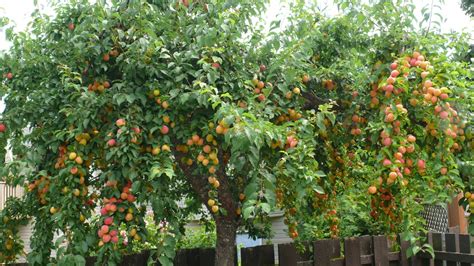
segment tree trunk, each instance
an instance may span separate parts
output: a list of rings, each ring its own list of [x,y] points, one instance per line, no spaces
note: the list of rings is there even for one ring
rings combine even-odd
[[[236,237],[237,223],[231,219],[227,217],[223,216],[216,216],[216,224],[217,240],[216,245],[215,266],[234,266],[236,261]]]

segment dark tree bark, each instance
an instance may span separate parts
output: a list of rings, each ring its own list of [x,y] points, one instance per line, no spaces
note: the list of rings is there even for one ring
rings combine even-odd
[[[215,266],[234,266],[236,261],[236,232],[238,228],[240,220],[236,213],[238,205],[236,198],[233,194],[232,184],[225,173],[225,168],[227,161],[224,157],[224,151],[220,150],[218,154],[221,164],[216,174],[216,176],[220,183],[218,190],[218,200],[222,213],[212,214],[216,224],[216,230],[217,236],[215,262]],[[177,151],[174,155],[176,160],[186,176],[188,181],[197,195],[200,201],[206,206],[210,213],[212,213],[211,208],[207,205],[209,185],[206,177],[202,176],[197,176],[192,174],[193,170],[192,166],[187,166],[181,159],[185,156]]]
[[[224,216],[218,216],[214,219],[216,220],[217,238],[216,247],[215,266],[234,266],[236,259],[236,237],[237,223],[231,220]]]

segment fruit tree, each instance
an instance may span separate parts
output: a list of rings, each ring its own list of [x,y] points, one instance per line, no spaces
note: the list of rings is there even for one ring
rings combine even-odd
[[[278,33],[279,22],[272,23],[267,35],[256,21],[267,5],[260,1],[174,1],[117,1],[90,3],[86,0],[76,0],[57,6],[54,19],[36,12],[29,34],[11,34],[12,48],[0,58],[5,109],[1,116],[0,137],[14,159],[2,165],[2,174],[9,183],[24,185],[27,191],[25,197],[0,214],[7,219],[1,230],[10,232],[0,239],[0,260],[12,261],[21,249],[21,241],[15,236],[16,224],[29,216],[34,218],[29,263],[41,266],[51,260],[61,263],[83,262],[85,256],[96,254],[100,263],[116,263],[138,243],[148,241],[144,217],[150,207],[156,223],[165,224],[166,235],[158,242],[154,258],[166,265],[172,264],[176,243],[190,214],[201,213],[215,220],[217,232],[216,265],[233,265],[235,258],[235,238],[238,227],[244,227],[254,236],[269,237],[269,213],[277,208],[284,210],[289,236],[296,239],[345,236],[344,224],[356,225],[341,213],[351,198],[359,197],[358,209],[362,220],[373,226],[371,232],[395,235],[402,232],[415,244],[423,224],[417,213],[425,202],[444,202],[465,187],[457,166],[472,148],[472,139],[464,133],[472,128],[467,119],[472,111],[472,94],[466,94],[472,75],[457,56],[462,55],[465,37],[449,37],[439,34],[410,34],[409,5],[387,11],[380,5],[360,10],[350,8],[349,1],[336,1],[349,12],[337,18],[326,18],[302,1],[293,2],[286,27]],[[443,56],[445,41],[457,49],[455,55]],[[373,25],[394,27],[400,30],[370,32]],[[22,215],[10,218],[12,208],[23,205]],[[57,251],[56,259],[49,258],[52,249]],[[62,236],[53,244],[54,232]]]

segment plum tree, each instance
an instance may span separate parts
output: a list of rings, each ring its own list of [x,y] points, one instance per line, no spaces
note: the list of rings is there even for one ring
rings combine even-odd
[[[150,206],[156,223],[166,232],[154,255],[163,265],[172,264],[177,238],[181,237],[188,216],[206,209],[217,228],[216,265],[233,265],[235,257],[235,238],[238,227],[244,227],[254,236],[269,237],[269,213],[278,208],[284,211],[289,235],[294,239],[319,236],[330,237],[345,236],[341,224],[345,222],[338,207],[346,204],[344,189],[355,195],[365,194],[364,211],[376,233],[418,232],[423,222],[416,216],[422,203],[446,200],[463,186],[455,163],[464,150],[465,106],[468,74],[461,63],[436,55],[440,45],[428,38],[417,41],[418,35],[401,38],[406,32],[394,31],[396,35],[372,35],[370,25],[352,24],[351,20],[370,15],[353,16],[350,12],[339,19],[324,19],[297,1],[284,34],[271,34],[268,38],[253,26],[255,18],[264,11],[265,3],[258,1],[151,1],[74,2],[58,6],[56,18],[46,18],[37,13],[30,34],[12,35],[13,47],[0,57],[5,108],[1,119],[0,136],[4,145],[9,141],[14,160],[3,165],[2,172],[12,184],[24,184],[28,192],[22,200],[23,212],[35,219],[29,263],[42,266],[51,260],[50,249],[58,249],[57,263],[66,263],[96,253],[100,262],[116,263],[138,243],[148,241],[144,217]],[[64,245],[57,247],[52,243],[55,230],[62,232]],[[422,48],[423,54],[397,50],[405,46]],[[393,10],[404,19],[407,7]],[[18,238],[7,242],[15,251]],[[16,256],[11,251],[4,260],[12,261]],[[390,27],[404,21],[390,19]],[[307,229],[314,225],[324,234]],[[406,200],[423,200],[416,205]]]

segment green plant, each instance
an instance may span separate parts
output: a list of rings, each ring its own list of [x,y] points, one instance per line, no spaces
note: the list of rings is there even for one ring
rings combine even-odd
[[[423,203],[445,202],[467,182],[459,174],[458,161],[467,159],[472,149],[472,119],[472,74],[464,60],[468,51],[466,34],[439,34],[433,10],[425,10],[420,31],[414,26],[414,2],[382,1],[367,5],[359,1],[337,0],[343,14],[333,18],[325,18],[315,6],[300,0],[291,1],[287,27],[275,20],[267,34],[256,20],[265,9],[265,2],[218,0],[206,1],[98,1],[74,0],[56,7],[57,17],[51,18],[35,12],[29,35],[6,30],[14,46],[0,57],[1,91],[6,103],[0,124],[1,143],[10,145],[14,160],[2,165],[2,176],[8,176],[8,183],[25,185],[28,192],[22,202],[22,213],[35,218],[32,252],[28,256],[29,263],[40,266],[49,263],[51,249],[59,250],[57,261],[70,263],[90,254],[98,255],[99,263],[117,264],[123,255],[148,246],[157,248],[156,258],[164,265],[172,264],[175,248],[190,214],[202,212],[203,203],[216,225],[216,265],[232,265],[236,231],[241,225],[255,237],[269,235],[269,213],[277,208],[284,210],[289,235],[295,239],[358,234],[367,231],[394,236],[402,231],[412,243],[411,255],[420,249],[416,245],[423,222],[418,213]],[[152,206],[154,223],[163,225],[163,232],[146,226],[146,208]],[[63,233],[64,246],[52,245],[53,232]],[[354,202],[357,218],[340,217]],[[100,217],[92,213],[96,207],[100,207]]]

